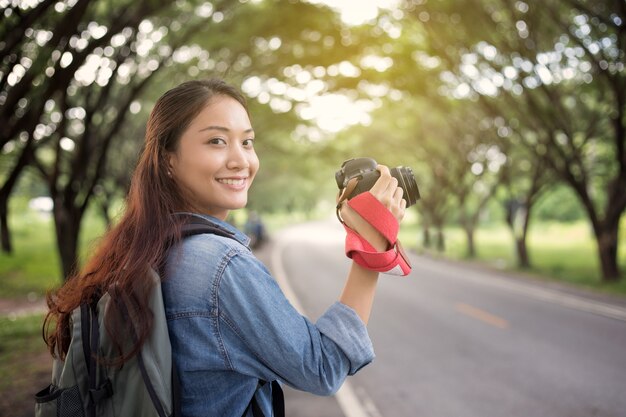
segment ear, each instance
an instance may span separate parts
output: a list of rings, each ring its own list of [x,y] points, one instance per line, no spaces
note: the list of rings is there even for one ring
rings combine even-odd
[[[175,152],[167,152],[166,157],[167,161],[168,169],[175,169],[175,168],[177,164],[177,156]]]
[[[167,166],[167,173],[169,177],[173,177],[172,176],[176,170],[177,162],[177,157],[175,153],[173,152],[169,152],[166,154]]]

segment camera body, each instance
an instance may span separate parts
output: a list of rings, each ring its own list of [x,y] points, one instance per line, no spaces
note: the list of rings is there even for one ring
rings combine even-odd
[[[378,164],[373,158],[361,157],[347,160],[343,162],[340,169],[335,174],[335,179],[340,190],[343,190],[351,179],[356,178],[358,181],[357,185],[347,198],[351,198],[370,189],[380,176],[380,172],[376,168]],[[418,188],[412,169],[408,167],[400,166],[390,169],[391,176],[398,180],[398,186],[404,190],[403,199],[407,202],[406,207],[413,205],[421,197]]]

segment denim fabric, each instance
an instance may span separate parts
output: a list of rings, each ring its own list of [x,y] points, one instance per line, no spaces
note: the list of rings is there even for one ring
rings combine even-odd
[[[374,359],[374,351],[365,326],[353,309],[339,302],[335,303],[314,323],[302,316],[292,307],[266,268],[251,252],[247,245],[248,239],[243,233],[227,223],[208,216],[201,216],[217,225],[234,233],[236,240],[211,234],[195,235],[184,240],[170,251],[166,264],[163,288],[164,301],[175,364],[179,370],[182,389],[182,409],[184,417],[197,416],[241,417],[254,393],[259,380],[277,380],[298,389],[321,395],[330,395],[340,387],[347,375],[351,375]],[[266,416],[271,416],[271,385],[266,383],[257,394],[257,399]]]

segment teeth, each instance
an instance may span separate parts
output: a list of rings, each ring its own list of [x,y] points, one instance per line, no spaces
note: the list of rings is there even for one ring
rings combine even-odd
[[[243,185],[245,181],[244,179],[218,179],[218,182],[229,185]]]

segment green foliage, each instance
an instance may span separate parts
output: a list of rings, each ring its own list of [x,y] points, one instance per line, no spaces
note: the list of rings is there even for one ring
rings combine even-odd
[[[553,188],[544,194],[538,201],[533,214],[538,220],[545,221],[553,221],[570,223],[581,220],[585,218],[585,214],[576,195],[567,187],[561,185]]]

